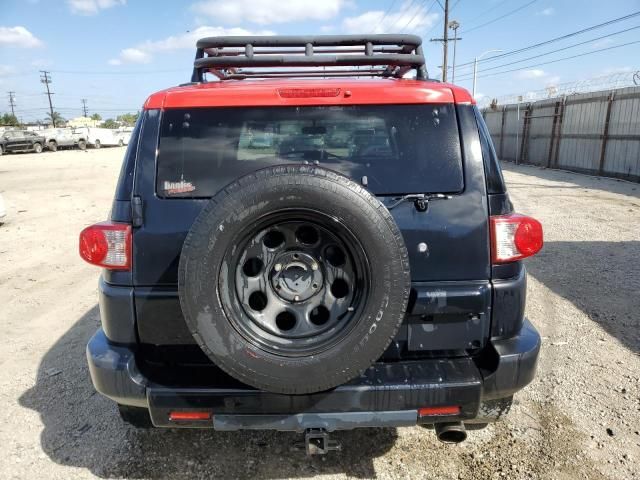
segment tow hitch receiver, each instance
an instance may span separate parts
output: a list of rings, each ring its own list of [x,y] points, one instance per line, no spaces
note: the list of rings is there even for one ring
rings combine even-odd
[[[308,455],[322,455],[326,454],[330,451],[341,451],[341,445],[336,441],[330,440],[328,432],[326,430],[318,428],[311,428],[306,430],[305,435],[304,449]],[[298,447],[303,447],[300,443]]]

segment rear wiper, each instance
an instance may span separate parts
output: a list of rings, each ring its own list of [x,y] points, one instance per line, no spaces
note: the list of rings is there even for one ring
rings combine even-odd
[[[453,196],[439,193],[433,194],[418,193],[420,194],[411,194],[405,195],[397,199],[394,203],[387,207],[388,211],[396,207],[405,201],[409,201],[413,202],[415,207],[417,211],[422,212],[427,211],[429,202],[433,200],[446,199],[451,199]]]

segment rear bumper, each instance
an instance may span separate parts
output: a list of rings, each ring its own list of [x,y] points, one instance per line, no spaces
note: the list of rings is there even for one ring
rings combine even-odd
[[[527,320],[516,337],[491,342],[495,354],[490,368],[479,366],[470,358],[435,359],[392,363],[376,363],[359,377],[330,391],[307,395],[281,395],[248,388],[178,388],[155,384],[143,376],[136,367],[135,354],[131,349],[110,343],[102,330],[98,330],[86,346],[91,377],[97,391],[121,404],[148,408],[155,426],[188,427],[211,427],[221,430],[258,429],[303,431],[309,428],[332,430],[380,426],[400,426],[456,420],[482,422],[494,420],[485,406],[493,400],[509,397],[529,383],[534,377],[540,345],[540,335]],[[178,410],[210,411],[214,421],[170,422],[169,412]],[[460,406],[460,413],[456,415],[418,417],[418,408],[438,406]]]

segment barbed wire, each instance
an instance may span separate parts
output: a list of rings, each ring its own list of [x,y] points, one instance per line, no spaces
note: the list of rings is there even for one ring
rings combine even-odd
[[[601,76],[553,85],[549,85],[542,89],[514,94],[510,94],[497,97],[485,97],[477,101],[480,107],[488,107],[490,104],[501,105],[535,101],[603,90],[611,90],[628,87],[640,86],[640,70],[628,70],[630,71],[618,72]]]

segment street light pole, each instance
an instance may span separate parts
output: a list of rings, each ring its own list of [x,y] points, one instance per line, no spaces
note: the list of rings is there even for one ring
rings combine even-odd
[[[457,35],[457,31],[461,24],[455,20],[454,20],[449,23],[449,28],[454,31],[454,37],[453,39],[454,43],[453,54],[452,77],[451,83],[455,83],[455,72],[456,56],[456,52],[457,40],[461,40]]]
[[[484,52],[480,55],[474,58],[473,79],[472,96],[475,97],[476,92],[477,70],[477,65],[479,60],[484,56],[490,53],[496,53],[503,52],[503,50],[499,49],[493,49]]]

